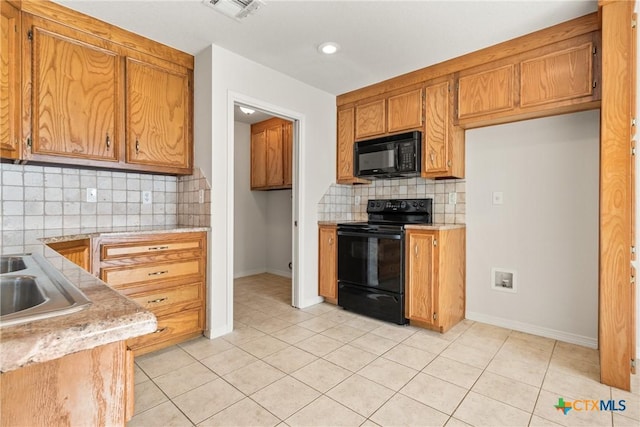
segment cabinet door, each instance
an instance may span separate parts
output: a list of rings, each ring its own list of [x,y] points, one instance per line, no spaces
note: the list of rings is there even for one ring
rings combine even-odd
[[[337,303],[337,233],[335,227],[332,226],[328,227],[319,227],[319,263],[318,267],[319,273],[319,295],[324,297],[327,302]]]
[[[32,77],[33,96],[32,139],[32,153],[96,160],[118,161],[118,130],[117,126],[119,75],[120,68],[118,54],[82,41],[87,37],[79,34],[73,38],[39,28],[33,26]]]
[[[387,101],[388,107],[388,132],[396,132],[404,130],[413,129],[421,127],[423,123],[423,102],[422,89],[418,89],[413,91],[395,96],[389,97]]]
[[[183,168],[191,168],[191,154],[190,127],[189,76],[186,71],[182,73],[172,69],[166,69],[127,58],[126,66],[127,82],[126,95],[127,117],[127,139],[126,143],[127,163],[144,165]]]
[[[21,157],[20,148],[20,83],[21,54],[19,50],[20,21],[18,9],[4,0],[0,5],[0,30],[1,34],[0,41],[0,157],[5,158],[17,159]]]
[[[356,106],[355,113],[355,139],[361,139],[366,137],[384,134],[386,131],[386,116],[385,99],[380,100]]]
[[[436,278],[435,271],[436,263],[434,246],[435,236],[433,233],[421,233],[411,232],[407,234],[407,254],[406,291],[407,295],[406,308],[406,317],[412,320],[433,324],[436,304],[435,297]]]
[[[284,185],[290,187],[291,189],[292,183],[293,166],[292,161],[293,139],[293,135],[292,128],[293,130],[292,122],[286,122],[283,126],[283,162]]]
[[[266,129],[267,167],[267,186],[269,187],[282,186],[284,182],[283,163],[283,147],[282,124],[277,124]]]
[[[443,82],[426,88],[426,126],[424,135],[423,148],[424,163],[423,176],[429,176],[434,173],[446,173],[450,165],[449,152],[449,125],[450,121],[449,98],[449,82]]]
[[[251,139],[251,190],[263,188],[267,185],[267,173],[266,169],[267,161],[267,154],[266,131],[262,131],[257,133],[252,134]]]
[[[514,108],[514,66],[511,64],[505,66],[460,77],[458,83],[458,118],[461,119],[500,112]]]
[[[520,104],[522,108],[593,95],[593,43],[585,43],[584,44],[525,61],[520,62],[521,89]]]

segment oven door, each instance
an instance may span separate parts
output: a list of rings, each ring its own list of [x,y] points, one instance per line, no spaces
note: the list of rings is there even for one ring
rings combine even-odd
[[[404,293],[404,233],[401,229],[395,232],[357,231],[338,229],[338,282],[345,283],[397,293]]]

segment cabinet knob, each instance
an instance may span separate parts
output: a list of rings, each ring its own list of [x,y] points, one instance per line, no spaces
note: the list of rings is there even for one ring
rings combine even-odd
[[[136,138],[135,147],[136,154],[138,154],[140,149],[140,144],[138,138]]]
[[[106,146],[107,150],[109,150],[111,145],[111,142],[110,137],[108,132],[106,135]]]
[[[419,251],[419,249],[418,245],[415,245],[414,248],[414,253],[417,258]]]
[[[152,304],[153,303],[159,303],[168,300],[168,297],[162,297],[164,298],[159,298],[154,300],[150,300],[146,303]]]
[[[166,270],[164,271],[160,271],[149,273],[148,272],[148,276],[153,276],[166,274],[170,271]]]

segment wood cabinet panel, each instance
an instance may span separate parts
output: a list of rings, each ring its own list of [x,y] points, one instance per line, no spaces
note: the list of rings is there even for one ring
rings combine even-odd
[[[152,265],[144,265],[133,267],[128,266],[124,267],[111,267],[102,269],[101,279],[115,287],[156,279],[163,280],[169,280],[177,277],[202,274],[203,268],[201,261],[196,259],[178,262],[166,263],[160,263]]]
[[[277,126],[266,128],[267,152],[267,166],[266,170],[267,174],[267,186],[280,186],[284,184],[284,179],[283,164],[284,160],[283,143],[283,131],[282,124],[278,124]]]
[[[389,97],[387,100],[388,110],[388,121],[387,130],[389,133],[423,127],[423,89],[418,89],[413,91]]]
[[[337,301],[337,227],[332,225],[330,226],[319,226],[319,260],[318,269],[319,273],[318,282],[318,291],[319,295],[324,297],[326,301],[336,305]]]
[[[3,426],[58,426],[65,425],[120,426],[125,424],[125,401],[132,397],[132,388],[126,388],[126,367],[124,342],[118,342],[71,354],[48,362],[32,364],[18,370],[2,373],[0,377],[0,410]]]
[[[20,148],[20,74],[21,62],[20,47],[21,22],[18,9],[4,0],[0,5],[0,157],[4,158],[17,159],[21,157]]]
[[[520,107],[527,107],[579,97],[593,95],[593,78],[592,74],[593,66],[593,43],[585,43],[579,46],[561,50],[544,56],[520,62],[521,93],[520,98]]]
[[[140,255],[154,255],[174,251],[202,249],[200,241],[193,241],[171,241],[158,243],[157,241],[136,243],[120,243],[106,244],[102,245],[100,255],[100,260],[107,260]]]
[[[292,187],[293,163],[293,123],[288,122],[283,125],[283,173],[284,177],[283,182],[284,186]]]
[[[264,190],[287,189],[292,187],[292,176],[293,122],[278,118],[273,118],[251,125],[251,190]]]
[[[146,292],[136,293],[129,293],[125,291],[123,293],[145,308],[151,310],[157,310],[181,304],[200,301],[204,297],[201,292],[201,288],[200,283],[195,282],[187,285],[168,288],[159,289]]]
[[[423,145],[424,167],[424,177],[431,173],[435,173],[446,172],[450,164],[449,156],[450,152],[448,145],[449,141],[449,131],[450,123],[452,119],[449,107],[449,83],[446,82],[435,85],[426,87],[426,122]]]
[[[433,234],[419,233],[409,233],[407,241],[407,253],[409,260],[406,274],[407,280],[406,293],[407,291],[407,308],[405,316],[410,319],[428,323],[434,323],[435,292],[434,291],[436,286],[434,269],[437,267],[437,259],[434,258],[434,244],[435,238]]]
[[[387,132],[386,125],[386,100],[383,99],[355,106],[355,140],[367,137],[379,135],[383,134]]]
[[[354,177],[354,149],[355,127],[355,108],[338,109],[337,117],[337,184],[345,184],[368,183],[369,181]]]
[[[32,153],[37,154],[62,156],[93,160],[110,161],[118,161],[118,131],[116,119],[118,112],[118,94],[120,82],[120,69],[118,56],[115,52],[81,41],[82,36],[72,38],[33,26],[32,75],[33,96],[32,117]],[[62,30],[68,34],[71,30]]]
[[[128,340],[127,345],[134,351],[136,355],[140,355],[141,349],[145,352],[170,345],[176,342],[182,341],[187,337],[196,336],[202,333],[203,325],[203,311],[200,309],[194,309],[163,316],[157,316],[157,323],[158,327],[155,332]]]
[[[187,72],[182,73],[127,58],[126,65],[127,82],[126,89],[127,124],[127,163],[182,168],[191,168],[190,112],[189,89],[189,76]]]
[[[466,251],[465,228],[457,228],[446,230],[408,230],[406,234],[406,291],[405,314],[412,324],[443,332],[448,330],[464,318],[465,313]]]
[[[511,63],[504,66],[460,77],[458,81],[458,117],[461,119],[508,110],[514,107],[514,78],[515,80],[514,67]]]
[[[124,419],[126,423],[131,420],[134,414],[135,406],[135,397],[134,393],[135,385],[135,371],[134,354],[131,349],[127,348],[125,355],[125,402]]]
[[[66,258],[87,271],[91,271],[91,244],[90,239],[82,239],[63,242],[56,242],[50,243],[47,245]]]

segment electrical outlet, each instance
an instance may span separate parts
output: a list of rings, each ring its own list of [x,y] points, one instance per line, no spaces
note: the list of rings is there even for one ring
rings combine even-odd
[[[152,202],[152,192],[150,191],[142,191],[142,203],[145,204],[151,204]]]
[[[361,196],[357,195],[355,196],[354,197],[354,203],[356,206],[360,204],[361,200]]]
[[[448,204],[453,205],[455,205],[457,202],[457,193],[455,192],[450,192],[452,193],[448,193]]]
[[[199,198],[199,203],[202,204],[203,204],[205,200],[205,193],[204,189],[200,189],[198,194]]]
[[[87,188],[86,191],[86,201],[90,203],[96,203],[97,201],[97,189],[95,188]]]

